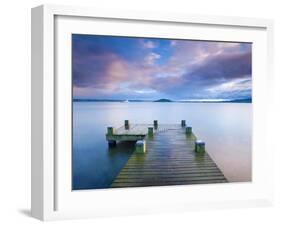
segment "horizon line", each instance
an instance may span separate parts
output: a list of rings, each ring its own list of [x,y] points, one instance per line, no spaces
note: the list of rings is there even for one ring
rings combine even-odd
[[[199,101],[210,102],[220,102],[229,101],[248,100],[252,100],[252,97],[238,98],[228,98],[230,99],[224,98],[212,98],[208,99],[204,98],[200,99],[181,99],[175,100],[167,98],[153,99],[119,99],[101,98],[80,98],[74,97],[71,99],[76,100],[83,100],[102,101],[149,101],[147,102],[152,101],[150,102],[161,100],[165,100],[175,102],[195,102]]]

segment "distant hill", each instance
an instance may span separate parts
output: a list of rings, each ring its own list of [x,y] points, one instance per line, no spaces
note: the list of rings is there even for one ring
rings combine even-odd
[[[153,101],[155,102],[174,102],[172,100],[166,99],[160,99],[158,100]]]

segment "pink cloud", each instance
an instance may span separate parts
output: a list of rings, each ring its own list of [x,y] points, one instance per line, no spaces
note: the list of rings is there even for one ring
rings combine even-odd
[[[164,64],[158,64],[157,62],[162,56],[155,51],[151,52],[152,48],[156,48],[156,43],[149,40],[147,41],[142,41],[142,46],[150,51],[141,59],[136,60],[126,59],[120,55],[109,52],[95,53],[80,55],[74,59],[74,93],[79,96],[89,96],[114,95],[119,93],[140,91],[139,93],[145,94],[168,91],[172,92],[176,91],[180,92],[184,92],[189,86],[199,82],[203,82],[211,87],[216,87],[213,89],[220,90],[212,82],[224,76],[224,64],[232,70],[225,70],[232,76],[239,76],[240,70],[236,69],[237,65],[242,68],[244,73],[243,64],[238,63],[242,60],[248,64],[249,56],[244,56],[241,52],[241,44],[237,43],[207,42],[198,41],[174,40],[170,43],[171,55]],[[210,71],[216,73],[213,79]],[[77,81],[75,81],[75,76],[77,76]],[[235,75],[231,75],[231,73],[236,73]]]

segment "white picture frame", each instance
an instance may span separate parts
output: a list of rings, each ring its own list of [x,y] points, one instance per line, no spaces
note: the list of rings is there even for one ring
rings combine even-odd
[[[33,217],[43,220],[49,220],[133,214],[215,208],[242,207],[271,205],[273,198],[272,158],[273,152],[269,147],[265,136],[270,136],[266,122],[270,104],[267,100],[270,100],[273,78],[272,67],[273,57],[273,24],[272,20],[234,17],[208,16],[173,14],[147,12],[115,11],[66,6],[44,5],[32,9],[32,187],[31,213]],[[69,62],[71,50],[62,44],[69,33],[76,28],[81,32],[87,32],[90,23],[95,23],[97,27],[104,20],[109,21],[110,34],[119,32],[113,29],[114,23],[121,22],[126,22],[119,34],[128,34],[126,29],[134,23],[142,23],[149,27],[151,23],[157,28],[158,24],[166,26],[200,26],[202,30],[200,34],[202,39],[210,39],[204,31],[205,27],[213,27],[218,29],[218,33],[213,35],[211,39],[222,38],[226,40],[230,39],[231,32],[225,32],[229,29],[236,29],[235,40],[246,40],[250,38],[257,41],[255,47],[262,55],[253,66],[253,85],[254,89],[253,98],[254,111],[253,140],[253,181],[249,183],[231,183],[224,185],[182,186],[173,186],[146,188],[114,189],[73,192],[69,186],[71,180],[69,168],[71,156],[67,153],[72,144],[61,144],[60,139],[70,140],[68,132],[64,135],[56,131],[67,131],[71,130],[69,110],[70,102],[65,102],[65,111],[58,111],[58,104],[64,104],[64,100],[68,100],[70,76],[57,76],[57,74],[66,75],[70,74]],[[61,61],[57,51],[64,52],[65,61]],[[149,29],[140,33],[135,33],[143,36]],[[109,30],[99,30],[104,35]],[[58,67],[63,63],[65,67]],[[69,26],[69,17],[71,22]],[[67,178],[65,182],[63,178]]]

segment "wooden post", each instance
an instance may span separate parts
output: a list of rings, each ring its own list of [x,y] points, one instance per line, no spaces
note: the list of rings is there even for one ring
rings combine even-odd
[[[154,129],[157,129],[158,127],[158,121],[156,120],[154,120],[153,125],[154,125]]]
[[[114,128],[112,127],[107,127],[107,134],[109,135],[113,135],[114,133]]]
[[[187,135],[191,135],[192,133],[192,127],[186,127],[186,133]]]
[[[184,120],[181,121],[181,126],[184,127],[186,126],[186,121]]]
[[[205,142],[204,142],[201,140],[196,140],[195,143],[195,152],[198,153],[204,153],[205,151]]]
[[[145,153],[146,151],[146,141],[144,140],[139,140],[138,142],[137,140],[135,147],[136,153]]]
[[[153,127],[148,127],[148,136],[153,136]]]
[[[125,120],[124,125],[126,130],[129,130],[129,120]]]

